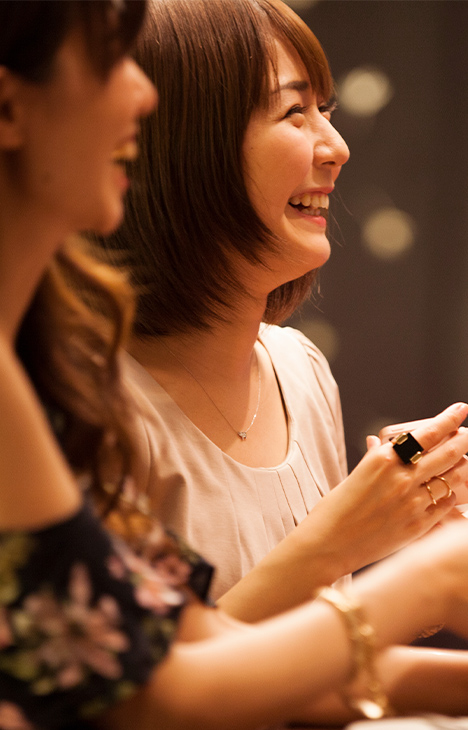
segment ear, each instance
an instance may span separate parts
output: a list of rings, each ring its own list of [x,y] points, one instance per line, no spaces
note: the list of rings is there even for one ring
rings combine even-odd
[[[21,96],[20,91],[21,83],[20,79],[5,67],[0,65],[0,150],[15,150],[21,147],[23,143],[23,134],[21,121],[23,117],[21,113]]]

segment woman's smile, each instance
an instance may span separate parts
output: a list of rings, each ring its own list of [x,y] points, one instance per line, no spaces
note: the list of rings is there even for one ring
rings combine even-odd
[[[299,214],[313,219],[316,224],[322,227],[326,227],[328,222],[329,200],[329,195],[322,192],[307,192],[300,195],[294,195],[289,201],[288,205],[292,207]]]

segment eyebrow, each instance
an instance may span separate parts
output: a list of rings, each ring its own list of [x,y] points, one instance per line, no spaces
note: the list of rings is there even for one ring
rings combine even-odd
[[[283,91],[288,90],[292,90],[300,92],[307,91],[310,87],[310,82],[307,80],[293,80],[276,88],[272,90],[271,94],[277,94]]]

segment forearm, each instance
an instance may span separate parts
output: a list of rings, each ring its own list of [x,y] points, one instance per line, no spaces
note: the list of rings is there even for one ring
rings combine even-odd
[[[346,635],[339,617],[328,605],[318,603],[297,610],[288,615],[264,622],[239,633],[192,643],[175,643],[165,661],[161,663],[148,684],[135,698],[114,708],[101,724],[110,730],[123,730],[130,724],[142,730],[236,730],[253,730],[267,724],[292,718],[298,708],[337,682],[344,681],[351,667],[351,656]],[[195,624],[192,610],[183,617],[191,625]],[[334,644],[333,658],[330,655],[330,642]],[[193,610],[205,611],[201,606]]]
[[[322,505],[318,504],[300,525],[277,546],[245,576],[217,601],[218,606],[227,613],[242,621],[254,622],[268,618],[295,607],[311,599],[317,589],[324,585],[330,585],[343,575],[345,571],[344,561],[335,549],[336,540],[331,536],[325,514],[322,518]]]
[[[399,646],[383,650],[377,662],[378,672],[391,706],[397,715],[404,715],[429,712],[452,715],[466,715],[468,711],[468,653],[460,651],[451,651]],[[309,722],[319,725],[344,725],[357,718],[357,713],[349,709],[340,693],[332,692],[316,702],[312,703],[295,715],[297,722]]]
[[[405,647],[391,647],[383,653],[380,662],[380,674],[384,679],[391,702],[398,714],[410,714],[414,712],[433,712],[445,714],[464,715],[468,713],[468,653],[461,651],[450,651]]]
[[[298,716],[298,709],[317,703],[321,697],[337,691],[346,683],[353,665],[352,647],[343,618],[338,611],[322,601],[316,601],[286,614],[258,624],[248,630],[193,643],[176,643],[167,658],[159,667],[150,683],[134,701],[112,713],[106,726],[116,730],[125,727],[131,717],[140,730],[174,730],[178,728],[212,730],[250,730],[266,724],[288,720]],[[399,567],[387,568],[374,570],[375,594],[380,591],[382,598],[377,597],[365,581],[359,581],[356,593],[361,599],[366,614],[376,629],[378,648],[409,638],[423,629],[427,624],[440,619],[440,610],[433,610],[421,589],[427,580],[427,571],[420,578],[421,566],[414,570],[407,569],[398,577]],[[185,619],[193,625],[193,616]],[[190,625],[185,629],[190,636]],[[380,602],[386,605],[381,611]]]

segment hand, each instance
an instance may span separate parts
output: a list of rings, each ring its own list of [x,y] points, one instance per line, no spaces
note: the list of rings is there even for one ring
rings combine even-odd
[[[396,424],[385,427],[379,432],[379,437],[371,436],[367,436],[367,444],[368,450],[381,444],[379,438],[385,443],[389,441],[393,442],[396,437],[405,432],[410,432],[411,434],[424,433],[424,429],[420,426],[430,425],[434,422],[434,418],[425,418],[425,419]],[[455,483],[459,475],[459,469],[454,474],[454,481],[450,483],[449,478],[452,474],[439,475],[433,478],[437,480],[427,487],[429,495],[433,494],[434,500],[442,498],[450,492],[450,488],[456,487],[457,496],[456,505],[465,505],[468,500],[468,490],[466,484],[458,479],[457,483]],[[463,459],[468,461],[468,456],[464,454]]]
[[[416,567],[416,573],[426,586],[423,590],[432,606],[431,611],[436,607],[439,612],[437,619],[445,623],[446,627],[461,636],[468,638],[468,521],[462,517],[460,520],[448,521],[446,525],[420,540],[395,557],[402,562],[400,570],[404,571],[409,563]]]
[[[468,461],[462,458],[468,448],[468,430],[459,427],[468,414],[467,404],[455,404],[412,433],[425,449],[424,455],[417,464],[403,464],[390,443],[381,445],[378,437],[371,437],[369,450],[347,479],[322,500],[321,529],[327,529],[336,561],[342,560],[343,570],[350,572],[386,556],[424,534],[448,514],[455,504],[457,492],[462,494],[461,501],[467,501]],[[438,479],[434,479],[435,475],[443,475],[453,491],[452,497],[444,498],[448,491],[447,484]],[[437,503],[433,504],[429,491],[423,484],[427,481]]]
[[[443,623],[447,628],[461,636],[468,638],[468,521],[462,519],[451,522],[427,535],[357,576],[353,582],[353,592],[364,607],[367,619],[377,632],[378,646],[410,642],[428,628]]]

